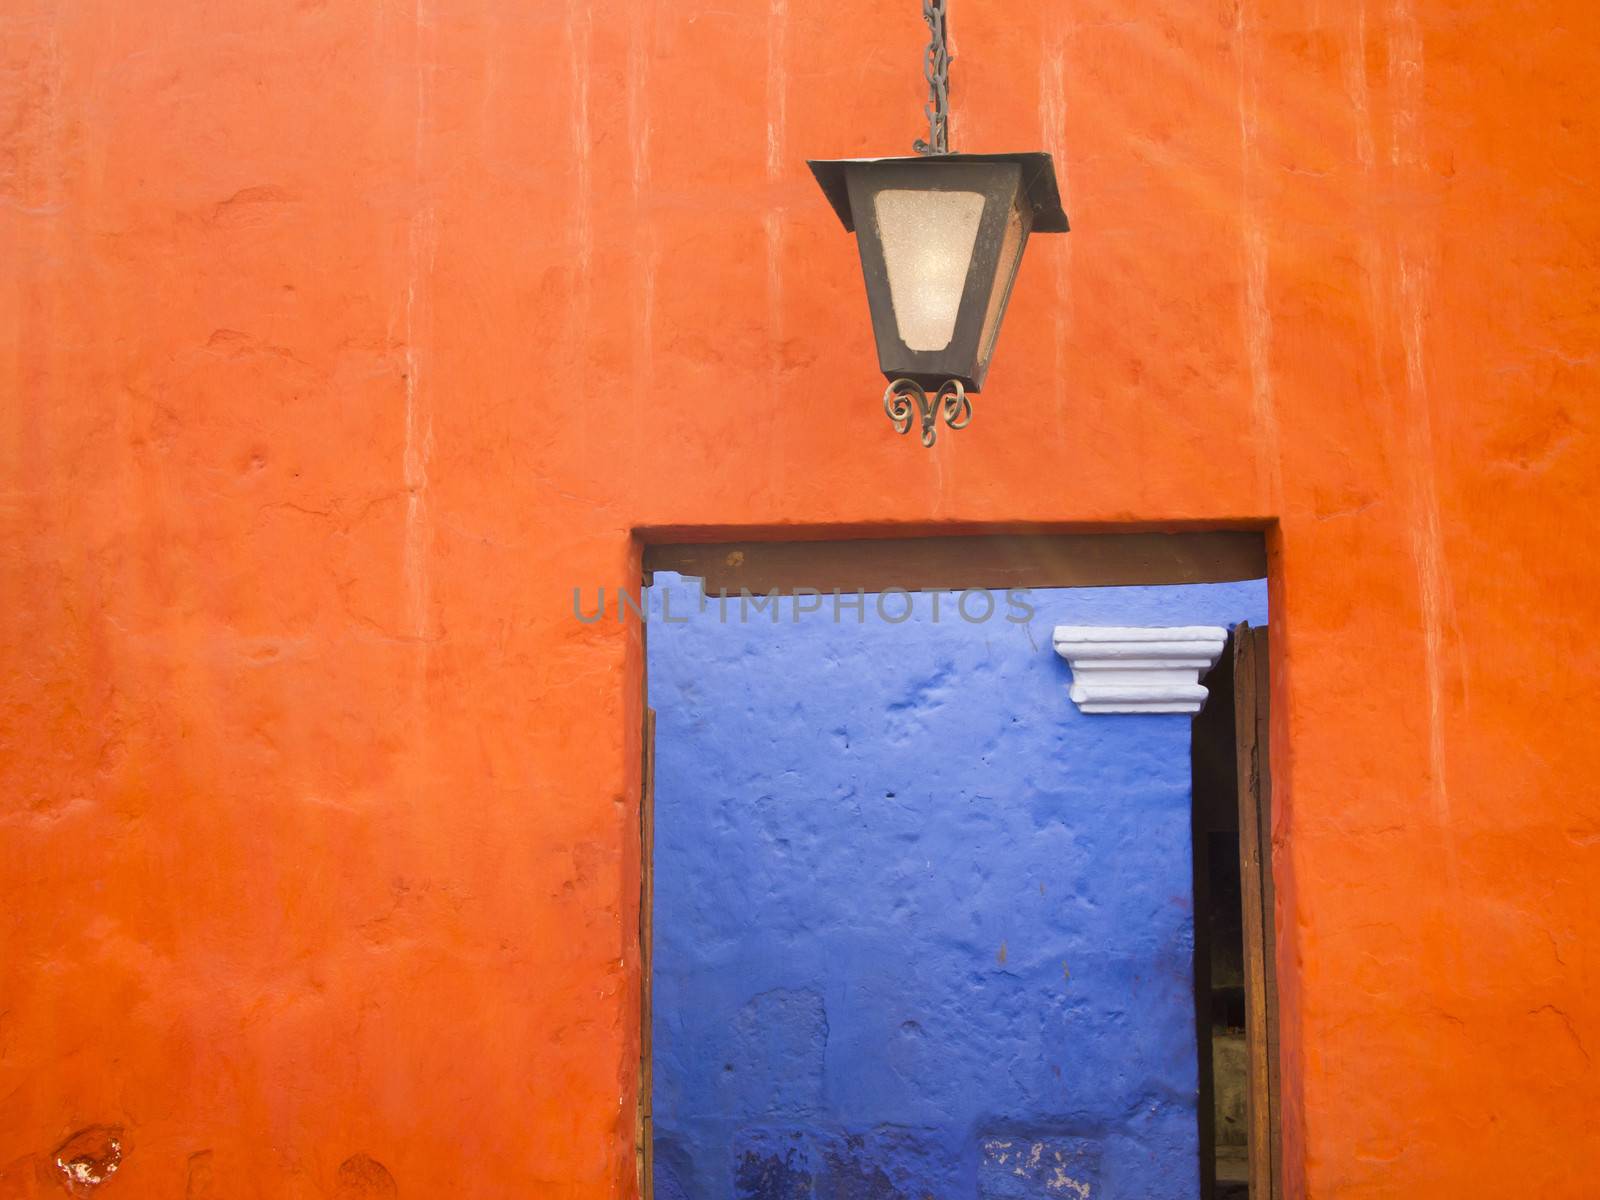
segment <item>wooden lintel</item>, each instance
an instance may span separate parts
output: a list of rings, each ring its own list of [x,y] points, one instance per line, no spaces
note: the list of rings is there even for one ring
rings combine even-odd
[[[821,593],[929,589],[1079,587],[1225,582],[1265,577],[1267,570],[1264,536],[1258,531],[957,536],[788,542],[770,541],[648,545],[644,553],[645,572],[668,571],[703,580],[707,592],[766,594],[811,589]]]

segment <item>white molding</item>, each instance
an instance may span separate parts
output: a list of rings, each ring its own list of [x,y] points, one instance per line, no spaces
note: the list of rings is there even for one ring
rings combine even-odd
[[[1052,639],[1056,652],[1070,663],[1074,679],[1069,695],[1084,713],[1197,713],[1208,695],[1198,678],[1215,663],[1226,641],[1228,630],[1217,626],[1138,627],[1057,626]]]

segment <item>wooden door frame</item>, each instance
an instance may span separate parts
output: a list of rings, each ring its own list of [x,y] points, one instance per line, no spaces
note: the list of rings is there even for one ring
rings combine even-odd
[[[636,1151],[637,1193],[641,1200],[649,1200],[653,1195],[653,910],[654,803],[656,713],[648,705],[648,678],[645,674],[641,687],[645,703],[642,727],[640,829],[641,862],[639,907],[640,987],[641,1031],[636,1103]]]
[[[973,533],[960,535],[802,539],[784,541],[735,539],[701,542],[645,542],[642,548],[643,583],[648,584],[654,571],[665,570],[701,579],[707,593],[764,595],[801,589],[840,592],[931,589],[943,587],[980,589],[1085,587],[1232,582],[1269,577],[1269,563],[1265,530],[1068,533]]]

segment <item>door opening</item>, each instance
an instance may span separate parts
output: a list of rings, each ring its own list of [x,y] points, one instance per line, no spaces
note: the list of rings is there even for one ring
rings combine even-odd
[[[1247,961],[1247,910],[1270,932],[1270,882],[1258,868],[1248,898],[1238,779],[1265,782],[1265,631],[1240,626],[1222,665],[1231,671],[1246,646],[1261,703],[1246,722],[1263,743],[1247,750],[1230,726],[1232,822],[1201,809],[1201,726],[1177,715],[1093,716],[1068,702],[1066,669],[1050,650],[1056,624],[1230,625],[1242,615],[1265,624],[1259,535],[1094,535],[646,548],[649,630],[640,839],[640,942],[644,977],[637,1133],[640,1195],[664,1200],[820,1200],[1066,1194],[1228,1196],[1218,1190],[1214,1021],[1225,1030],[1271,1019],[1265,1005],[1248,1006],[1248,978],[1270,991],[1267,960]],[[1210,946],[1226,934],[1239,944],[1237,978],[1213,997]],[[1212,720],[1256,703],[1216,673],[1208,679]],[[969,571],[978,577],[968,589],[944,588],[943,613],[929,594]],[[1032,627],[1009,593],[1044,600]],[[1274,1129],[1274,1095],[1246,1110]],[[1257,868],[1268,822],[1253,808]],[[1218,925],[1213,895],[1234,911],[1233,926]]]

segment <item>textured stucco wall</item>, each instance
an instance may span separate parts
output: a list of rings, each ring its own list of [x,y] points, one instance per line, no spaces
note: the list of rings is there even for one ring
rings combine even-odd
[[[639,1032],[637,923],[640,645],[636,629],[571,620],[571,587],[636,586],[640,536],[1248,525],[1270,529],[1286,1166],[1291,1196],[1447,1200],[1475,1192],[1587,1199],[1600,1172],[1600,918],[1593,881],[1600,866],[1600,568],[1589,536],[1600,501],[1597,275],[1600,10],[1591,0],[1006,0],[953,0],[955,145],[1056,152],[1075,232],[1030,245],[973,426],[926,453],[887,431],[855,254],[802,163],[807,155],[902,153],[920,133],[922,26],[915,0],[161,0],[11,0],[0,8],[0,710],[0,1174],[13,1190],[80,1128],[123,1129],[122,1197],[320,1198],[390,1177],[405,1196],[599,1198],[631,1193]]]
[[[789,600],[777,620],[714,599],[701,612],[693,586],[658,573],[677,623],[650,625],[648,686],[657,717],[654,1046],[657,1195],[664,1200],[920,1200],[924,1197],[1067,1197],[1072,1200],[1190,1200],[1198,1194],[1188,716],[1085,716],[1066,698],[1070,671],[1049,644],[1054,624],[1264,624],[1266,584],[1029,592],[1026,609],[983,598],[944,595],[936,620],[933,595],[870,597],[863,619],[829,597],[797,619]]]

